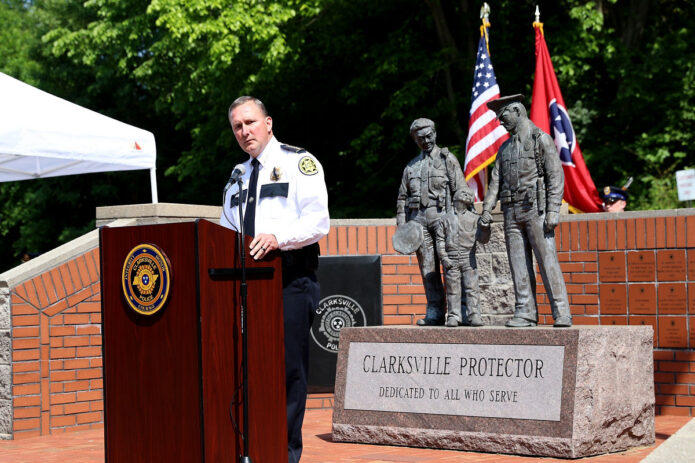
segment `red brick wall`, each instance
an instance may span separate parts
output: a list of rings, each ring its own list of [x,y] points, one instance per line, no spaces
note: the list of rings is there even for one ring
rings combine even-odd
[[[11,289],[13,397],[14,418],[13,433],[15,438],[29,437],[103,425],[101,339],[101,318],[98,250],[93,250]]]
[[[558,254],[565,277],[574,324],[648,324],[654,327],[655,386],[657,413],[695,416],[695,214],[689,215],[652,216],[648,213],[625,213],[621,215],[601,215],[571,216],[561,223],[556,234]],[[390,242],[396,227],[391,225],[361,225],[336,225],[321,243],[322,255],[382,254],[382,263],[384,324],[411,324],[424,315],[424,293],[415,256],[397,255]],[[537,299],[541,323],[552,324],[550,306],[538,273]],[[652,260],[653,276],[648,279],[634,271],[639,256]],[[682,271],[667,272],[663,263],[671,255],[685,263]],[[639,300],[635,296],[642,290],[654,296],[649,304]],[[611,257],[616,268],[621,266],[623,274],[614,275],[608,271]],[[668,211],[654,213],[665,215]]]
[[[654,327],[654,360],[657,413],[695,416],[695,215],[662,217],[636,217],[632,214],[623,219],[580,221],[562,223],[556,240],[570,298],[571,310],[576,324],[648,324]],[[539,286],[538,303],[546,322],[551,323],[550,308],[543,288]],[[622,273],[612,271],[611,264],[623,269]]]
[[[329,235],[320,242],[322,255],[345,255],[378,254],[382,255],[382,284],[384,324],[414,324],[417,319],[424,316],[426,301],[423,288],[416,256],[412,255],[406,256],[396,253],[392,245],[392,238],[396,229],[395,225],[359,225],[332,226]]]
[[[575,324],[651,324],[655,330],[655,385],[657,413],[695,416],[695,216],[644,217],[626,213],[620,218],[610,215],[574,217],[560,224],[556,236],[559,258],[564,272]],[[99,256],[96,249],[11,289],[12,317],[14,437],[19,438],[103,425]],[[379,225],[377,221],[354,221],[354,224],[336,225],[320,243],[323,255],[382,254],[383,311],[385,324],[411,324],[424,315],[425,299],[415,255],[399,256],[391,247],[394,225]],[[552,323],[550,308],[539,276],[537,276],[539,309],[542,323]],[[653,261],[654,277],[648,281],[634,269],[639,256]],[[332,407],[332,394],[311,395],[307,404],[311,409]],[[667,272],[662,264],[670,254],[685,261],[684,272]],[[634,296],[642,289],[653,296],[653,304],[640,303]],[[605,272],[611,258],[620,272]]]

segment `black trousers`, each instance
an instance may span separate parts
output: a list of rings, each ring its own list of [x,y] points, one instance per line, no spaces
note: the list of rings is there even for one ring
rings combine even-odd
[[[287,413],[288,445],[288,463],[295,463],[299,461],[302,451],[302,425],[305,412],[307,393],[310,331],[320,295],[320,288],[314,271],[299,271],[283,266],[283,297],[285,341],[285,358]]]

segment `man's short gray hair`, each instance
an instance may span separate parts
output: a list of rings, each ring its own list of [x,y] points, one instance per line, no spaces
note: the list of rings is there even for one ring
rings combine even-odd
[[[247,96],[241,96],[234,100],[234,101],[230,106],[228,110],[228,115],[231,114],[232,110],[237,107],[251,101],[255,103],[259,108],[265,117],[269,116],[268,112],[265,106],[262,101],[255,97],[246,95]]]
[[[510,109],[511,110],[517,108],[520,116],[528,117],[526,107],[520,102],[513,102],[506,107]]]
[[[419,118],[414,120],[410,127],[410,133],[413,134],[418,131],[425,128],[430,128],[435,129],[435,124],[432,120],[425,118]]]

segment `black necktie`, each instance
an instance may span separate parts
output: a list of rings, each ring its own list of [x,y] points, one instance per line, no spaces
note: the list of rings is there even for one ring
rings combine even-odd
[[[247,197],[247,204],[244,219],[244,224],[245,234],[252,237],[255,237],[255,220],[256,198],[256,194],[258,178],[259,162],[255,157],[251,162],[253,167],[249,183]]]

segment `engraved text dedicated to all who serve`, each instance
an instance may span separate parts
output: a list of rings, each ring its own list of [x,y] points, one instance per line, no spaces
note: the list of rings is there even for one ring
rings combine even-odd
[[[560,421],[564,352],[564,346],[528,345],[385,343],[352,342],[349,346],[344,405],[344,409],[504,418],[511,418],[556,421]]]

